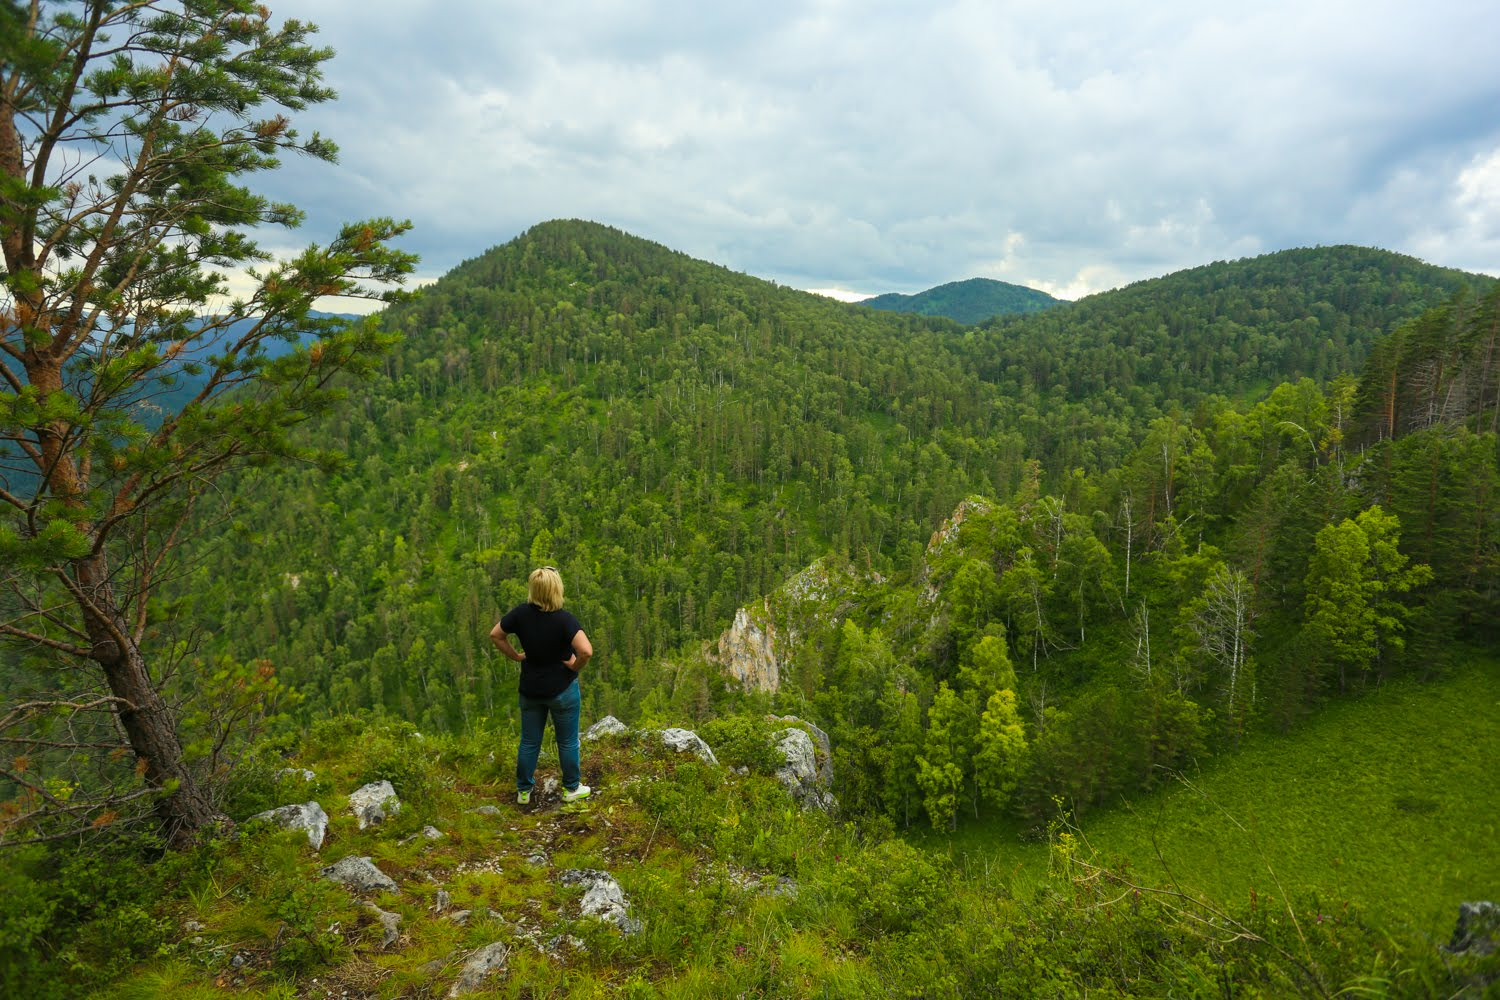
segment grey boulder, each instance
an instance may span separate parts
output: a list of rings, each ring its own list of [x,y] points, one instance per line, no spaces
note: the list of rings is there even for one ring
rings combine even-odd
[[[627,727],[614,716],[609,715],[593,724],[587,731],[583,738],[589,741],[594,741],[608,736],[627,732]]]
[[[328,818],[318,801],[311,801],[303,804],[291,804],[256,814],[249,819],[256,820],[266,820],[287,829],[302,830],[306,831],[310,843],[314,851],[320,850],[326,833]]]
[[[360,830],[370,825],[382,823],[386,819],[397,814],[400,809],[400,802],[390,781],[382,780],[364,785],[349,796],[349,810],[358,818]]]
[[[395,882],[375,865],[369,857],[357,857],[351,856],[321,870],[320,874],[325,878],[338,882],[358,892],[388,891],[395,892],[399,891]]]
[[[694,732],[680,728],[670,728],[661,731],[659,735],[663,743],[670,749],[679,753],[689,752],[695,754],[701,761],[718,766],[718,762],[711,748]]]
[[[503,941],[497,941],[476,950],[465,963],[457,980],[450,989],[448,997],[455,997],[481,989],[488,978],[505,969],[510,953],[510,946]]]
[[[641,932],[642,923],[629,915],[629,904],[621,887],[612,875],[606,872],[590,869],[573,869],[562,872],[560,879],[564,885],[582,885],[586,890],[580,905],[580,916],[593,917],[616,926],[626,937]]]
[[[775,777],[804,809],[816,809],[832,813],[838,804],[829,789],[819,765],[817,749],[811,735],[799,728],[787,728],[771,735],[777,750],[786,762],[776,772]]]

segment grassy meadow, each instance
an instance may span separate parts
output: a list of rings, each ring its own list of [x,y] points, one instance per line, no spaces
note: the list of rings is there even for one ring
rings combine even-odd
[[[1251,895],[1292,899],[1300,913],[1336,913],[1347,901],[1368,921],[1399,937],[1447,940],[1460,901],[1500,898],[1500,788],[1495,762],[1500,759],[1500,660],[1479,659],[1431,683],[1394,682],[1330,707],[1302,728],[1284,736],[1255,735],[1234,753],[1203,761],[1199,773],[1182,776],[1156,793],[1085,815],[1074,831],[1086,855],[1091,851],[1100,864],[1133,873],[1134,880],[1231,903],[1244,903]],[[983,820],[969,823],[950,839],[953,856],[978,878],[1006,878],[1017,888],[1045,879],[1049,856],[1046,845],[1024,843],[1015,825]]]

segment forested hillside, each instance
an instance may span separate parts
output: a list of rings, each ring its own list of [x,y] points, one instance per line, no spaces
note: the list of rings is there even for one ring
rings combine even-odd
[[[886,293],[863,300],[858,304],[879,310],[947,317],[968,326],[1001,314],[1021,314],[1039,311],[1061,304],[1061,300],[1036,289],[987,278],[973,278],[968,280],[946,283],[916,294]]]
[[[17,890],[0,916],[0,936],[23,945],[0,982],[60,974],[55,992],[127,978],[121,995],[173,995],[213,975],[247,989],[314,976],[358,992],[377,963],[393,989],[429,990],[456,977],[456,957],[554,932],[587,934],[588,976],[633,993],[918,993],[1221,990],[1323,995],[1376,983],[1390,995],[1448,994],[1491,973],[1434,953],[1431,927],[1368,926],[1349,904],[1301,895],[1344,869],[1243,901],[1195,896],[1094,867],[1080,824],[1252,739],[1263,747],[1337,697],[1394,679],[1494,669],[1473,651],[1500,641],[1500,284],[1379,251],[1337,247],[1217,264],[982,327],[848,306],[737,274],[597,225],[551,222],[473,260],[383,317],[403,339],[337,413],[310,425],[308,443],[346,453],[342,468],[284,465],[220,481],[153,612],[188,756],[235,820],[315,792],[330,804],[336,855],[369,851],[403,880],[373,911],[318,877],[304,836],[260,829],[139,867],[154,841],[130,838],[139,771],[101,761],[125,808],[92,821],[102,850],[20,849],[0,872]],[[586,671],[584,718],[619,714],[642,732],[588,751],[599,812],[504,818],[487,799],[509,799],[514,675],[485,635],[539,563],[555,564],[598,652]],[[773,780],[777,718],[803,718],[828,735],[838,815],[799,812]],[[986,865],[923,848],[916,827],[944,836],[972,816],[970,834],[1048,842],[1046,890],[1017,892]],[[617,864],[651,914],[633,945],[571,916],[578,892],[547,874]],[[770,691],[730,685],[714,641],[744,607],[775,641]],[[344,789],[389,779],[410,806],[390,828],[357,826]],[[697,724],[733,769],[670,760],[649,729]],[[1393,802],[1432,846],[1453,820],[1430,795]],[[577,984],[578,968],[516,951],[514,981]],[[45,676],[36,647],[2,665],[17,691]],[[476,917],[470,928],[446,919],[434,872]],[[59,713],[57,760],[90,739]],[[74,787],[49,776],[46,792],[65,807]],[[789,878],[796,894],[749,895]],[[1494,726],[1485,704],[1461,725]],[[1450,732],[1452,718],[1406,727]],[[16,758],[25,774],[54,762]],[[1301,818],[1322,831],[1335,812]]]
[[[1179,533],[1185,555],[1238,514],[1215,505],[1257,498],[1269,518],[1287,513],[1272,489],[1310,491],[1276,470],[1295,457],[1298,474],[1329,479],[1329,448],[1316,421],[1331,405],[1313,383],[1283,387],[1253,416],[1213,401],[1216,394],[1245,398],[1281,379],[1330,376],[1356,364],[1379,337],[1480,279],[1377,251],[1333,247],[1210,266],[981,329],[848,306],[746,277],[592,223],[550,222],[463,265],[386,318],[406,338],[353,405],[318,432],[350,459],[331,479],[312,468],[270,473],[235,487],[239,507],[228,544],[205,550],[189,583],[201,625],[234,657],[267,657],[316,712],[376,708],[442,728],[509,709],[510,676],[495,663],[484,633],[536,562],[557,564],[598,648],[588,710],[629,714],[648,693],[665,689],[705,709],[715,686],[676,655],[721,631],[737,608],[830,551],[865,573],[910,580],[923,571],[926,539],[966,496],[1058,495],[1073,539],[1092,533],[1120,573],[1126,561]],[[1329,496],[1280,545],[1301,551],[1339,504]],[[1017,651],[1061,647],[1050,625],[1011,637]],[[1060,636],[1089,631],[1089,611],[1050,612]],[[1302,587],[1295,579],[1282,602],[1295,609]],[[1120,515],[1120,484],[1129,484],[1130,514]],[[1075,604],[1102,601],[1082,582]]]

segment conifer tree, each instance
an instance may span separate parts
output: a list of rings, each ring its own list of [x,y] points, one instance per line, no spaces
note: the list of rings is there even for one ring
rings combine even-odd
[[[955,692],[943,681],[930,707],[926,742],[918,759],[917,781],[923,792],[924,805],[934,829],[955,829],[958,798],[965,776],[970,747],[965,735],[964,719],[968,711]]]
[[[294,19],[277,25],[266,8],[248,0],[93,0],[17,3],[0,4],[0,341],[0,567],[0,634],[42,674],[39,700],[111,710],[144,783],[169,836],[186,835],[219,817],[184,755],[173,712],[160,691],[169,664],[154,661],[155,595],[194,503],[229,466],[301,454],[288,435],[294,425],[332,405],[337,375],[361,369],[382,344],[375,327],[309,318],[310,305],[321,296],[389,297],[383,288],[409,274],[415,259],[387,245],[408,226],[385,218],[346,226],[330,243],[277,262],[252,237],[258,227],[298,225],[300,210],[253,193],[239,178],[275,168],[288,152],[332,162],[337,149],[317,133],[302,137],[288,115],[335,97],[320,74],[332,51],[311,44],[314,27]],[[5,775],[25,793],[19,819],[51,812],[82,824],[103,805],[86,792],[59,797],[31,772]],[[49,759],[89,752],[112,731],[107,725],[97,734],[50,740]],[[251,292],[230,300],[223,272],[250,266]],[[34,735],[40,710],[24,708],[4,721]],[[305,336],[311,348],[291,350]]]
[[[974,760],[976,782],[985,798],[996,808],[1002,808],[1007,804],[1024,768],[1027,746],[1024,727],[1019,715],[1015,691],[1001,688],[991,695],[981,718]]]

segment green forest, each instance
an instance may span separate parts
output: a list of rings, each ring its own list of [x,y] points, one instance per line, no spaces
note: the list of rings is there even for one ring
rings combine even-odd
[[[485,637],[537,564],[557,565],[598,654],[583,685],[585,717],[733,733],[768,712],[796,714],[832,737],[835,793],[864,853],[908,837],[993,828],[1055,845],[1060,826],[1153,791],[1245,741],[1294,732],[1328,703],[1400,679],[1430,683],[1500,639],[1500,284],[1384,251],[1338,246],[1211,264],[1032,314],[999,316],[977,325],[845,305],[732,272],[595,223],[548,222],[472,260],[379,317],[388,351],[365,378],[344,377],[345,402],[296,432],[309,452],[336,451],[339,462],[282,462],[235,474],[199,502],[192,531],[154,601],[192,756],[221,768],[231,757],[221,710],[265,720],[279,754],[298,759],[292,735],[344,717],[472,742],[513,727],[514,675]],[[775,690],[734,683],[715,644],[742,607],[787,625]],[[12,651],[5,667],[12,690],[46,695],[45,652]]]
[[[1216,717],[1215,732],[1292,723],[1326,695],[1400,666],[1399,642],[1482,641],[1494,607],[1495,283],[1379,251],[1340,247],[1217,264],[983,327],[872,312],[741,276],[595,224],[551,222],[462,266],[383,319],[402,339],[373,378],[314,433],[347,456],[342,470],[278,469],[236,481],[226,543],[196,549],[178,589],[216,654],[266,659],[305,696],[305,713],[375,709],[443,730],[510,711],[511,683],[484,635],[536,563],[557,565],[597,648],[587,712],[631,717],[673,677],[678,700],[700,717],[728,695],[698,654],[745,607],[818,559],[833,558],[862,581],[844,618],[888,647],[925,709],[942,681],[953,684],[985,629],[999,632],[1013,661],[1056,692],[1126,686],[1139,631],[1176,692]],[[1348,522],[1430,572],[1380,565],[1418,590],[1380,596],[1425,619],[1394,613],[1370,655],[1308,653],[1309,573],[1318,533]],[[1253,693],[1227,712],[1205,659],[1186,651],[1186,606],[1221,569],[1241,582]],[[811,641],[825,662],[802,664],[786,699],[813,699],[836,682],[836,642]],[[987,509],[942,553],[928,551],[932,535],[971,496]]]

